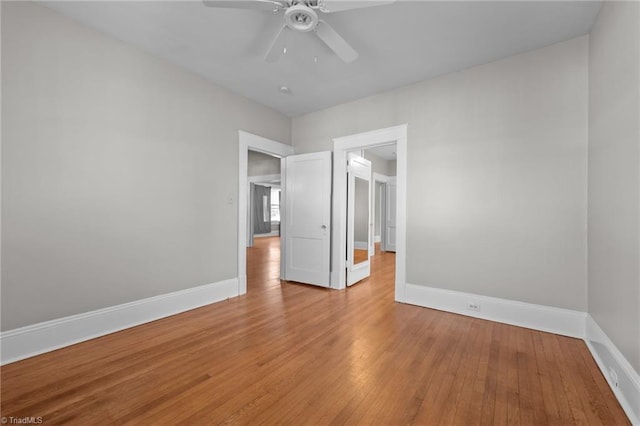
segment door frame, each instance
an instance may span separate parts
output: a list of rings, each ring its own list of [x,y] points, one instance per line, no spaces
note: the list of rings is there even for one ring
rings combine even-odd
[[[346,202],[347,176],[346,172],[347,152],[359,149],[365,149],[396,142],[397,146],[397,197],[396,202],[397,224],[397,236],[395,286],[395,300],[399,302],[406,302],[406,230],[407,166],[407,123],[399,125],[346,136],[333,139],[334,156],[333,195],[332,256],[332,287],[338,289],[346,288],[346,236],[347,207]]]
[[[239,130],[239,164],[237,197],[238,203],[238,222],[237,255],[238,295],[246,294],[247,290],[246,259],[247,227],[248,202],[247,189],[249,179],[248,176],[248,151],[250,150],[259,152],[282,158],[294,154],[294,147],[240,130]],[[281,254],[281,260],[285,257]]]

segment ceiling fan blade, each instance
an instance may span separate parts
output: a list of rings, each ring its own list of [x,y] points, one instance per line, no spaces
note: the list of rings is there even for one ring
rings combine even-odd
[[[283,8],[283,3],[278,1],[268,0],[203,0],[203,4],[208,7],[223,8],[250,9],[270,11],[277,11]]]
[[[395,0],[319,0],[318,5],[320,10],[325,13],[339,12],[354,9],[385,5],[391,4],[395,2]]]
[[[274,40],[269,50],[266,54],[264,59],[268,62],[276,62],[280,58],[284,51],[285,46],[286,34],[288,28],[285,24],[280,30],[278,34]]]
[[[335,30],[328,24],[324,21],[320,20],[315,30],[318,37],[331,49],[345,62],[349,63],[352,62],[358,58],[358,54]]]

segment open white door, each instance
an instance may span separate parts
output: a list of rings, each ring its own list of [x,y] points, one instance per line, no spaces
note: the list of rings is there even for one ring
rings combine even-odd
[[[396,252],[396,193],[397,187],[396,178],[391,178],[386,185],[386,201],[383,229],[384,234],[383,239],[383,250],[385,251]]]
[[[330,287],[330,250],[331,208],[331,151],[289,156],[284,159],[284,222],[284,230],[283,235],[285,250],[284,270],[285,280]]]
[[[372,240],[371,189],[372,181],[371,162],[353,153],[349,153],[347,170],[348,174],[347,195],[347,286],[349,286],[369,276],[370,272],[370,255],[369,247]]]

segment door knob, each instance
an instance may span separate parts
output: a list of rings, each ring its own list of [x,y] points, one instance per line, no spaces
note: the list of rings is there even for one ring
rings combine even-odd
[[[326,225],[321,225],[321,227],[324,231],[325,230],[327,229]]]

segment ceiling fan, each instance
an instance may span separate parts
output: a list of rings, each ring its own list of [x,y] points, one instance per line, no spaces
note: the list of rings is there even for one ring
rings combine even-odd
[[[328,13],[393,3],[396,0],[251,0],[202,0],[205,5],[211,7],[247,9],[255,9],[278,13],[284,10],[284,23],[265,56],[266,62],[276,62],[285,51],[285,45],[286,33],[291,30],[299,32],[308,32],[312,31],[339,57],[345,62],[352,62],[358,58],[358,53],[327,23],[318,17],[318,12]]]

